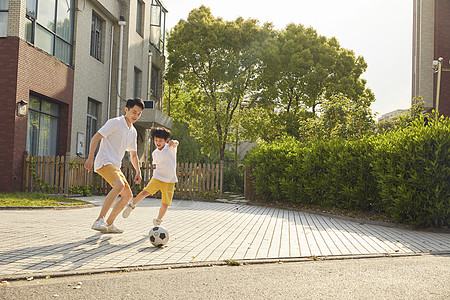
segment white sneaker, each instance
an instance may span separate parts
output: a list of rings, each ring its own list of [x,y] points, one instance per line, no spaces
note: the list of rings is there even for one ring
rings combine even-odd
[[[95,221],[91,228],[91,229],[96,230],[102,232],[106,232],[107,230],[107,225],[104,219],[105,218],[101,218],[97,221]]]
[[[125,206],[124,212],[123,210],[122,217],[124,218],[128,218],[132,211],[136,206],[131,202],[129,203]]]
[[[113,224],[115,223],[110,224],[112,225],[107,225],[107,229],[106,233],[123,233],[123,230],[118,228]]]
[[[162,220],[158,218],[154,218],[156,219],[153,219],[153,222],[154,226],[159,226],[162,222]]]

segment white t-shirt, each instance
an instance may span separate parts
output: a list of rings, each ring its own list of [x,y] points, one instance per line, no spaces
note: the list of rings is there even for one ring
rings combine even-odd
[[[153,173],[153,178],[154,178],[167,183],[174,183],[178,182],[176,171],[176,160],[177,148],[170,147],[167,143],[162,150],[155,149],[152,154],[153,164],[156,164],[156,168]]]
[[[137,151],[137,132],[133,125],[129,127],[128,126],[124,116],[120,116],[109,120],[97,131],[103,136],[100,143],[100,147],[94,162],[94,170],[98,170],[105,165],[111,164],[120,169],[123,157],[126,151]]]

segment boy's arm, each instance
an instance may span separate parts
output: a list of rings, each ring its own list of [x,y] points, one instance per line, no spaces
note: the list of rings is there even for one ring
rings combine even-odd
[[[173,146],[175,149],[179,144],[180,143],[176,140],[170,140],[168,143],[169,147]]]
[[[141,177],[141,173],[139,165],[139,161],[137,156],[137,152],[135,151],[129,151],[130,155],[131,162],[136,171],[136,175],[134,181],[137,185],[138,184],[140,183],[142,179]]]
[[[89,171],[90,171],[93,165],[94,159],[95,151],[99,142],[103,137],[100,133],[97,132],[92,138],[91,141],[89,149],[89,154],[87,159],[83,167]]]

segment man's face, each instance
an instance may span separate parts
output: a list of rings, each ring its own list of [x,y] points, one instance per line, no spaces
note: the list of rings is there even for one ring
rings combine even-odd
[[[129,108],[125,107],[125,113],[126,111],[125,118],[128,119],[131,123],[135,123],[140,117],[142,113],[143,109],[140,107],[136,105],[131,108]]]
[[[162,150],[164,147],[166,143],[166,142],[167,141],[162,138],[154,137],[154,143],[156,147],[160,150]]]

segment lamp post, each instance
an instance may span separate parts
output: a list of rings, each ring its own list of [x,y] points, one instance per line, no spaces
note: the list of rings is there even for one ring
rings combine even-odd
[[[441,87],[442,71],[450,71],[450,69],[446,69],[442,68],[443,60],[445,60],[441,57],[440,56],[437,60],[433,60],[432,67],[434,71],[438,73],[437,84],[436,93],[436,97],[435,110],[437,114],[437,117],[439,114],[439,109],[440,93]]]

